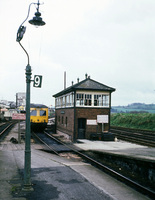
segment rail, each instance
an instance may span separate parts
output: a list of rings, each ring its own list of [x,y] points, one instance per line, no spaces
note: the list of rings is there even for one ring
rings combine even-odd
[[[14,123],[15,122],[10,122],[12,123],[4,123],[0,125],[0,138],[2,138],[2,137],[6,132]]]
[[[59,156],[59,153],[58,152],[54,150],[55,149],[50,146],[42,139],[35,133],[33,131],[33,135],[42,143],[48,148],[55,154]]]
[[[110,168],[97,161],[81,152],[80,151],[75,149],[59,140],[54,137],[50,134],[46,132],[46,136],[47,135],[53,140],[54,140],[62,145],[66,146],[69,149],[73,152],[77,154],[87,161],[88,162],[94,166],[98,167],[98,168],[114,177],[119,180],[130,186],[144,194],[152,198],[155,196],[155,192],[147,188],[132,180],[126,177]],[[43,142],[46,146],[50,148],[56,155],[60,155],[59,154],[54,148],[49,147],[49,145],[44,142]]]
[[[153,131],[144,130],[138,129],[134,129],[121,127],[111,126],[110,128],[110,132],[114,133],[117,138],[120,139],[131,142],[136,143],[142,145],[153,147],[155,147],[155,132]]]

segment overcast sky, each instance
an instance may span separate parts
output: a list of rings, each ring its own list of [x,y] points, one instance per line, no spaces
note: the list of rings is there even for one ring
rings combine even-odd
[[[86,72],[93,79],[111,87],[116,88],[116,90],[112,95],[112,105],[127,105],[134,102],[149,103],[155,103],[155,6],[155,0],[43,0],[44,4],[40,6],[40,11],[43,19],[47,25],[38,28],[34,27],[27,22],[23,25],[27,26],[26,32],[21,42],[28,52],[30,57],[30,64],[32,68],[32,80],[34,75],[43,75],[42,89],[31,87],[31,103],[43,103],[47,105],[54,105],[54,98],[51,96],[64,89],[64,73],[66,70],[67,84],[68,88],[72,81],[77,82],[77,78],[84,80]],[[25,78],[25,70],[27,63],[27,58],[25,53],[16,41],[16,34],[19,27],[26,17],[28,12],[28,7],[31,2],[37,2],[37,0],[32,1],[28,0],[0,0],[0,24],[1,28],[0,35],[0,100],[11,100],[15,101],[15,96],[17,92],[25,92],[26,85]],[[33,17],[36,10],[34,5],[32,5],[29,20]]]

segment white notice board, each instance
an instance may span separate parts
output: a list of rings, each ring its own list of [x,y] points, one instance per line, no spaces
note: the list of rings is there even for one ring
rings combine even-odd
[[[108,115],[97,115],[97,123],[108,123],[109,122],[109,118]]]
[[[97,120],[91,120],[87,119],[87,125],[97,125]]]

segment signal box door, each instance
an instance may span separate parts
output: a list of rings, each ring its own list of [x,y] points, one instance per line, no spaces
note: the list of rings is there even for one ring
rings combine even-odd
[[[86,119],[84,118],[79,118],[78,121],[78,139],[85,139],[86,123]]]

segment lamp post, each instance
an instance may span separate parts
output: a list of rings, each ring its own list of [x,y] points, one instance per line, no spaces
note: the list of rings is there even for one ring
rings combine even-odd
[[[32,80],[31,79],[31,69],[29,55],[23,46],[20,41],[21,41],[26,30],[26,27],[22,25],[27,21],[30,12],[30,8],[32,4],[37,5],[37,11],[35,14],[35,18],[34,16],[32,20],[29,20],[29,23],[36,26],[41,26],[45,25],[45,23],[40,16],[41,16],[41,13],[39,11],[39,4],[40,6],[39,0],[38,1],[38,3],[31,3],[29,6],[28,10],[28,14],[26,18],[23,22],[19,27],[17,34],[17,38],[16,40],[20,45],[27,55],[28,63],[26,67],[26,107],[26,129],[25,148],[25,155],[24,174],[24,187],[23,189],[28,191],[31,190],[32,190],[31,183],[31,138],[30,119],[30,84]]]

